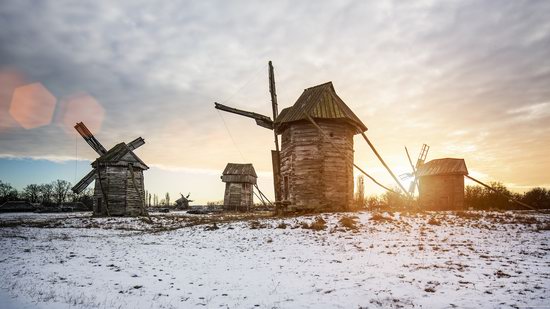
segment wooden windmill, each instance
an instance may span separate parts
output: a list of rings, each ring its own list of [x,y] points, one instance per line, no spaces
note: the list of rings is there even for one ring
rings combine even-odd
[[[94,215],[107,216],[132,216],[147,215],[144,203],[144,184],[143,171],[149,168],[133,151],[145,143],[144,139],[139,137],[127,144],[123,142],[116,145],[108,151],[103,146],[93,135],[81,121],[74,126],[76,130],[99,156],[92,164],[93,169],[72,188],[72,191],[77,194],[81,193],[91,182],[95,180],[94,196],[93,203],[93,211]]]
[[[269,87],[271,95],[273,118],[253,112],[244,111],[216,103],[214,108],[254,119],[257,125],[274,131],[275,149],[272,153],[272,159],[276,205],[287,204],[297,210],[329,211],[334,210],[346,210],[351,206],[353,197],[353,167],[387,190],[394,191],[379,183],[353,162],[353,136],[360,133],[374,153],[403,191],[408,195],[408,193],[397,179],[364,133],[368,129],[336,93],[333,84],[329,82],[305,89],[294,105],[283,109],[279,115],[272,62],[269,62]],[[277,135],[281,135],[281,148],[279,151],[279,139]]]

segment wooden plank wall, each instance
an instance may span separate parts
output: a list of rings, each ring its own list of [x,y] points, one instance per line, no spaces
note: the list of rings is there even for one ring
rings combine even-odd
[[[292,207],[297,209],[322,211],[327,210],[344,210],[349,208],[353,199],[353,140],[354,132],[352,127],[346,123],[335,121],[325,121],[319,120],[318,124],[340,150],[346,154],[344,158],[328,141],[325,141],[323,137],[313,125],[308,122],[299,122],[293,123],[282,133],[281,157],[283,188],[288,187],[287,195]]]
[[[99,168],[103,187],[106,191],[108,202],[109,211],[111,216],[133,216],[142,215],[141,204],[141,200],[133,185],[130,172],[128,168],[123,166],[102,166],[97,168]],[[105,198],[102,193],[100,183],[96,179],[94,193],[93,210],[95,215],[107,216]],[[141,195],[144,199],[144,192],[143,171],[140,169],[134,169],[135,180]],[[103,205],[99,208],[98,201],[100,198]]]
[[[247,211],[253,207],[253,184],[249,183],[243,183],[228,182],[226,185],[224,197],[224,210],[230,210]]]
[[[423,209],[430,210],[464,210],[464,175],[435,175],[421,177],[419,181],[420,191],[419,201]]]

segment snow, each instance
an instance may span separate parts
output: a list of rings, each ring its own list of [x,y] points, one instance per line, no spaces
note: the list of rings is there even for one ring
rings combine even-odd
[[[152,223],[138,218],[92,218],[88,213],[70,214],[0,214],[0,308],[158,308],[398,308],[403,307],[430,308],[468,308],[533,307],[548,306],[550,291],[550,246],[549,215],[522,212],[412,213],[405,214],[358,212],[282,218],[256,218],[237,215],[210,215],[192,216],[181,213],[152,216]],[[356,217],[356,228],[343,226],[342,217]]]

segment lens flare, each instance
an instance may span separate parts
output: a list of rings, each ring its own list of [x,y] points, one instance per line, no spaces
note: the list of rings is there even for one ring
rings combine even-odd
[[[94,134],[98,133],[101,129],[101,128],[105,113],[103,106],[92,96],[86,93],[79,93],[66,98],[62,99],[60,104],[61,112],[61,124],[66,132],[71,135],[77,134],[73,126],[78,122],[84,122],[90,131]]]
[[[31,129],[47,125],[51,122],[57,99],[40,83],[34,83],[19,87],[14,90],[10,106],[9,113],[24,129]]]
[[[9,113],[10,105],[13,93],[16,88],[22,86],[26,84],[25,79],[22,73],[14,69],[2,69],[0,72],[0,132],[15,127],[19,127],[19,124],[12,117]]]

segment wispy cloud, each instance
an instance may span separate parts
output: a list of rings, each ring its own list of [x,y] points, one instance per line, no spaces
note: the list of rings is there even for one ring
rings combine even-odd
[[[147,143],[137,151],[148,164],[168,169],[182,169],[188,172],[219,170],[228,162],[253,162],[259,171],[270,171],[271,164],[272,133],[239,116],[223,115],[235,142],[231,140],[212,106],[213,101],[226,99],[225,103],[270,114],[266,72],[267,59],[275,62],[280,107],[291,106],[304,88],[332,79],[337,91],[369,128],[368,133],[393,166],[407,166],[402,145],[415,149],[425,142],[433,146],[428,157],[455,156],[466,158],[468,165],[504,181],[550,183],[547,175],[538,176],[541,166],[550,166],[546,158],[550,145],[547,122],[550,98],[550,19],[550,3],[545,1],[480,1],[470,2],[410,1],[300,1],[255,2],[241,1],[192,1],[155,3],[144,1],[93,1],[74,4],[63,1],[18,1],[2,4],[0,15],[0,68],[16,68],[27,82],[41,82],[61,101],[83,92],[91,95],[106,111],[98,138],[107,148],[142,135]],[[58,108],[52,125],[32,130],[24,130],[6,114],[5,90],[0,85],[0,146],[2,153],[18,157],[72,157],[76,144],[80,157],[92,160],[97,156],[84,142],[65,132]],[[356,143],[356,157],[370,167],[378,166],[376,160],[359,139]],[[530,166],[522,163],[528,156]]]

